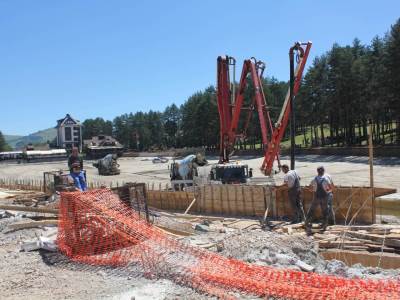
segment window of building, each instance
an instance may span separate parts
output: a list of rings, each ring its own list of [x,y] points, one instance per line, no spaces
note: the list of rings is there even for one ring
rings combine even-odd
[[[80,128],[75,126],[74,129],[74,136],[78,136],[79,138],[80,134]]]
[[[72,139],[72,134],[71,127],[65,127],[65,141],[71,141]]]

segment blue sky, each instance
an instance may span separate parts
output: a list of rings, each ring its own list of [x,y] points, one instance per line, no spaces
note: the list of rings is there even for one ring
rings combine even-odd
[[[329,49],[333,43],[348,44],[356,37],[366,44],[376,35],[382,36],[400,16],[400,1],[344,0],[327,1],[318,0],[288,1],[218,1],[214,0],[150,1],[24,1],[2,0],[0,6],[0,130],[7,134],[26,134],[56,125],[56,120],[68,113],[80,120],[99,116],[109,120],[120,114],[144,110],[162,110],[171,103],[181,104],[193,93],[216,83],[216,57],[221,54],[228,54],[237,58],[240,66],[244,58],[254,56],[267,62],[267,75],[284,80],[288,79],[288,50],[295,40],[313,41],[311,59]]]

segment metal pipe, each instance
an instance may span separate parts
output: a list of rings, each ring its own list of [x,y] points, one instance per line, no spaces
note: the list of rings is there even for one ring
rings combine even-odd
[[[299,42],[296,42],[294,46],[290,48],[289,52],[290,68],[290,85],[289,89],[290,109],[290,139],[291,143],[290,156],[290,166],[291,170],[295,170],[295,121],[294,100],[294,96],[293,92],[294,86],[294,50],[299,51],[303,50]]]
[[[235,104],[236,95],[235,84],[235,68],[236,62],[235,58],[231,57],[229,57],[229,64],[232,65],[232,71],[233,77],[231,83],[232,87],[231,88],[232,93],[231,97],[231,102],[232,108]]]
[[[293,96],[294,78],[294,59],[293,46],[290,50],[289,54],[290,62],[290,96],[289,94],[290,102],[290,139],[291,143],[290,156],[290,167],[293,171],[295,168],[295,153],[294,149],[295,145],[295,126],[294,121],[295,123],[294,110]]]

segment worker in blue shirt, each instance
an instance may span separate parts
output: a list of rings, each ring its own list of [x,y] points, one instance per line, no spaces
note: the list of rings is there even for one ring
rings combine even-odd
[[[79,150],[78,148],[74,146],[72,150],[71,154],[68,159],[68,167],[70,171],[70,175],[72,178],[74,182],[75,187],[81,191],[85,191],[87,188],[86,182],[85,175],[83,171],[83,160],[81,156],[79,154]]]

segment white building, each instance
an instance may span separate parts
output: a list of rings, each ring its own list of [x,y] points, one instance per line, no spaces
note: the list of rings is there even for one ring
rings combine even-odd
[[[57,127],[56,125],[57,133],[57,146],[60,148],[70,149],[75,146],[82,150],[82,132],[81,123],[77,119],[72,118],[68,113],[63,119],[57,120]]]

